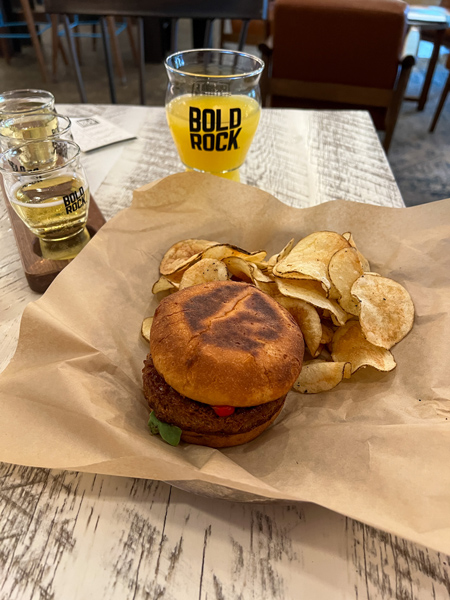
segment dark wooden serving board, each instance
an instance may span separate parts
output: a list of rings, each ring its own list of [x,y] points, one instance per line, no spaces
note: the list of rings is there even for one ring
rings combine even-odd
[[[49,286],[58,274],[69,264],[70,260],[50,260],[42,257],[38,238],[30,231],[18,216],[12,207],[6,195],[3,185],[3,180],[0,176],[3,198],[7,208],[12,228],[20,255],[23,268],[28,283],[31,289],[36,292],[43,293]],[[92,238],[95,234],[106,222],[91,194],[88,215],[87,228]]]

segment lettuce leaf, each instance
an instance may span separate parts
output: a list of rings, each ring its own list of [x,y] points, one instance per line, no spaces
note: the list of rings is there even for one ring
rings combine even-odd
[[[158,420],[153,410],[149,416],[148,426],[152,435],[160,435],[162,439],[172,446],[177,446],[180,442],[182,431],[179,427]]]

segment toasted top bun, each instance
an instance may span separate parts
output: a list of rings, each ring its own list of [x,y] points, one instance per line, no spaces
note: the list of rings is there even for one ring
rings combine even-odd
[[[156,369],[175,390],[188,398],[212,405],[227,405],[239,407],[254,406],[275,400],[288,392],[300,373],[304,350],[304,345],[302,333],[288,311],[270,297],[251,285],[245,283],[216,281],[183,289],[162,300],[155,313],[150,336],[150,351]]]

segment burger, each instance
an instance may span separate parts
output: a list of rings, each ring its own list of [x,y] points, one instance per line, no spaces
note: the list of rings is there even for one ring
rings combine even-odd
[[[183,289],[163,299],[155,312],[150,335],[150,351],[144,363],[143,376],[144,393],[152,411],[149,424],[152,433],[159,433],[171,444],[180,439],[186,442],[218,448],[240,445],[256,438],[276,419],[283,407],[286,396],[301,371],[304,351],[304,343],[302,333],[290,313],[269,296],[249,284],[231,281],[215,281]]]

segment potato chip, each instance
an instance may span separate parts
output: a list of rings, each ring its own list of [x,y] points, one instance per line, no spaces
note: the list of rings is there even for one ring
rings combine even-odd
[[[343,233],[343,237],[349,242],[350,246],[356,249],[356,250],[364,272],[369,272],[370,270],[370,266],[369,262],[362,254],[358,249],[355,243],[352,235],[351,232],[345,232],[347,233]]]
[[[264,251],[247,252],[247,251],[230,244],[215,244],[214,246],[207,249],[202,253],[202,258],[213,258],[217,260],[222,260],[225,258],[235,256],[251,262],[263,261],[267,253]]]
[[[272,273],[273,267],[268,262],[263,260],[264,261],[252,261],[263,273],[267,275],[271,275]]]
[[[350,362],[352,366],[352,373],[364,366],[371,366],[380,371],[392,371],[396,366],[394,358],[388,350],[372,344],[365,338],[360,325],[358,321],[352,320],[335,331],[332,343],[332,357],[335,362]]]
[[[171,282],[167,277],[163,276],[161,276],[157,282],[155,282],[152,288],[152,294],[156,294],[160,292],[171,290],[175,290],[179,287],[177,283]]]
[[[339,300],[340,296],[340,294],[338,290],[332,281],[330,279],[331,285],[331,286],[329,290],[325,290],[327,293],[327,297],[334,300]]]
[[[318,359],[324,360],[327,362],[332,362],[332,357],[327,347],[326,347],[321,344],[320,348],[320,352],[318,354]]]
[[[268,281],[263,281],[255,278],[254,283],[257,288],[275,299],[280,293],[276,282],[272,280]]]
[[[317,281],[306,280],[302,281],[286,280],[277,278],[276,280],[279,290],[283,295],[303,300],[310,303],[316,307],[328,310],[335,317],[338,324],[343,325],[347,320],[349,315],[339,306],[337,302],[326,297],[326,294],[322,287],[321,283]]]
[[[328,265],[333,254],[342,248],[349,247],[349,242],[338,233],[327,231],[321,231],[309,235],[302,239],[291,251],[288,255],[277,263],[273,269],[273,274],[278,277],[289,278],[289,275],[296,274],[306,275],[322,283],[328,291],[331,287],[331,283],[328,272]]]
[[[333,338],[334,332],[334,331],[330,326],[326,325],[322,322],[321,324],[322,330],[322,334],[321,338],[320,343],[324,345],[330,344]]]
[[[362,330],[367,340],[374,344],[383,348],[389,349],[405,337],[412,328],[414,320],[414,305],[408,291],[396,281],[377,275],[365,273],[352,286],[351,292],[361,303],[360,320]]]
[[[252,283],[259,289],[265,293],[273,297],[279,294],[278,288],[275,282],[258,267],[257,263],[249,262],[237,256],[233,256],[222,259],[229,271],[234,277],[242,280],[248,283]]]
[[[153,320],[154,317],[149,317],[145,319],[144,319],[141,326],[141,334],[144,339],[148,342],[150,342],[150,333]]]
[[[318,355],[323,331],[320,318],[314,306],[300,299],[286,297],[280,294],[275,299],[285,308],[289,311],[299,326],[303,334],[305,343],[311,355],[314,357]]]
[[[330,279],[334,285],[338,292],[338,302],[345,311],[353,315],[359,315],[360,308],[359,301],[352,296],[351,291],[352,286],[356,280],[363,274],[363,269],[355,248],[343,248],[337,252],[332,256],[328,267]]]
[[[163,275],[169,275],[174,273],[184,267],[190,266],[192,264],[201,257],[201,253],[208,248],[216,245],[219,243],[213,241],[197,239],[189,239],[178,242],[171,246],[162,259],[160,266],[160,273]]]
[[[335,387],[345,378],[350,378],[351,374],[351,364],[348,362],[328,362],[320,360],[312,360],[304,363],[299,377],[293,386],[296,391],[306,394],[317,393],[327,391]]]
[[[268,260],[269,265],[273,266],[278,262],[285,258],[291,251],[294,245],[295,241],[293,237],[280,252],[270,257],[269,262]]]
[[[283,275],[282,278],[287,280],[302,281],[317,281],[316,279],[308,275],[296,272],[291,272]],[[328,295],[329,288],[326,287],[324,283],[319,282],[324,290],[327,294]],[[277,277],[279,276],[274,273],[273,272],[273,267],[272,270],[272,276]]]
[[[165,275],[166,279],[175,284],[179,287],[182,278],[185,271],[201,259],[201,254],[198,254],[190,263],[186,264],[181,267],[176,271],[167,275]]]
[[[223,259],[223,264],[225,264],[229,271],[232,276],[236,279],[249,283],[253,283],[251,275],[251,270],[250,263],[244,260],[239,257],[227,257]]]
[[[185,288],[204,283],[214,281],[225,281],[229,279],[227,268],[223,262],[209,258],[204,258],[194,264],[185,271],[181,280],[179,288],[181,290]]]
[[[271,278],[266,275],[259,269],[257,265],[238,256],[231,256],[223,259],[223,262],[227,267],[231,274],[238,278],[251,283],[255,283],[256,280],[267,283],[271,283],[272,282]]]

